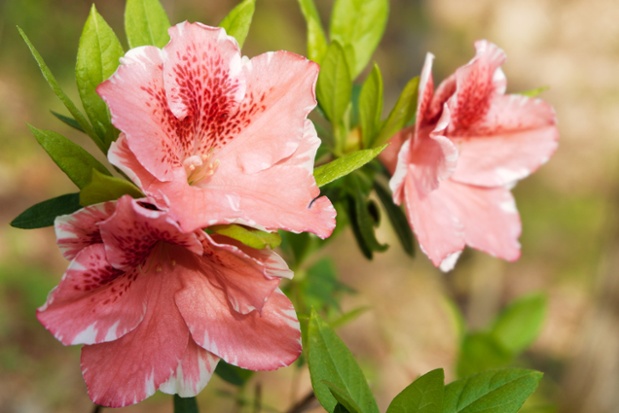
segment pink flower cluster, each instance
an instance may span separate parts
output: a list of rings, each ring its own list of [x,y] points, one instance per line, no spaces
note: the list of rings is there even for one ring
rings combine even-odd
[[[420,79],[416,123],[393,137],[390,145],[381,156],[383,162],[393,175],[390,184],[396,204],[403,203],[411,226],[423,251],[435,265],[446,271],[451,269],[466,245],[510,261],[516,260],[520,254],[519,236],[521,231],[521,223],[510,189],[517,181],[527,176],[548,160],[557,147],[558,133],[554,111],[551,106],[541,100],[518,95],[505,95],[506,79],[500,67],[505,60],[505,53],[489,41],[477,41],[475,58],[441,83],[435,91],[431,73],[433,55],[427,55]]]
[[[281,279],[293,277],[285,262],[271,249],[255,250],[229,238],[203,231],[211,225],[238,224],[266,231],[312,232],[323,238],[329,236],[335,225],[335,210],[327,197],[320,197],[313,175],[313,162],[320,140],[307,116],[316,104],[314,92],[318,66],[299,55],[285,52],[266,53],[251,59],[241,56],[237,42],[221,29],[183,22],[169,29],[171,40],[163,49],[147,46],[129,50],[115,74],[97,89],[110,108],[114,125],[122,132],[111,148],[107,158],[135,182],[146,196],[140,200],[126,196],[57,218],[55,226],[59,245],[71,265],[38,314],[39,321],[64,344],[83,344],[81,366],[91,399],[98,404],[117,407],[139,402],[157,390],[193,397],[207,384],[219,359],[240,367],[255,370],[269,370],[291,364],[301,352],[299,325],[293,306],[278,287]]]

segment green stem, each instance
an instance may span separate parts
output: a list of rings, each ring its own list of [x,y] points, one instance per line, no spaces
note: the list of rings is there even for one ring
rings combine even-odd
[[[176,394],[175,393],[173,397],[174,409],[174,413],[198,413],[199,411],[196,399],[197,398],[193,397],[183,398]]]

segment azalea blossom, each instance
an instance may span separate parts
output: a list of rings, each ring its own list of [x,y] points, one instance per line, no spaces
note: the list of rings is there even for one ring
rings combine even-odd
[[[320,142],[313,126],[307,117],[316,104],[314,89],[319,66],[301,56],[284,51],[264,53],[251,59],[241,56],[237,42],[222,29],[184,22],[169,28],[170,41],[163,49],[147,46],[132,49],[123,57],[116,73],[96,89],[110,108],[113,123],[122,133],[109,152],[109,160],[125,172],[160,209],[170,210],[185,232],[214,225],[235,223],[270,231],[280,229],[296,232],[312,232],[323,238],[330,236],[335,224],[335,208],[325,196],[320,197],[313,174],[314,158]]]
[[[435,265],[446,271],[451,269],[466,245],[509,261],[519,259],[521,223],[510,188],[519,180],[527,176],[548,160],[557,147],[558,133],[554,111],[550,105],[537,98],[506,94],[506,79],[500,67],[505,61],[505,53],[491,42],[481,40],[475,43],[477,53],[474,59],[458,69],[435,90],[431,73],[433,56],[428,53],[420,79],[416,123],[413,127],[405,129],[392,138],[390,146],[380,158],[393,175],[390,181],[394,202],[404,204],[410,224],[424,252]]]
[[[210,235],[200,230],[185,234],[167,212],[159,210],[146,199],[137,200],[125,195],[117,200],[84,208],[73,214],[57,218],[55,225],[59,246],[70,264],[60,283],[50,294],[45,305],[38,310],[38,320],[65,345],[83,344],[81,366],[91,399],[97,404],[116,407],[137,403],[158,390],[187,397],[196,395],[208,382],[219,359],[243,368],[255,370],[270,370],[291,364],[301,352],[299,324],[292,304],[278,288],[281,278],[291,278],[292,273],[282,259],[270,250],[253,250],[222,236]]]

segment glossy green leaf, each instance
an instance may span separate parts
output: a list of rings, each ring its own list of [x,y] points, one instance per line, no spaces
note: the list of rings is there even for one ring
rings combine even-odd
[[[80,193],[80,204],[86,206],[108,201],[115,200],[124,195],[128,194],[135,198],[139,198],[144,196],[134,184],[126,180],[102,174],[96,170],[92,170],[92,179],[90,183],[84,187]]]
[[[542,373],[536,371],[521,369],[504,369],[485,372],[456,381],[446,386],[443,409],[443,413],[517,413],[526,400],[536,389],[542,377]]]
[[[338,179],[343,177],[360,168],[378,156],[386,147],[384,144],[383,146],[371,149],[365,149],[353,152],[336,159],[329,163],[317,167],[314,171],[314,175],[318,186],[321,187]]]
[[[363,411],[357,404],[348,391],[336,384],[328,381],[324,381],[333,396],[336,400],[339,405],[344,408],[346,412],[351,413],[363,413]]]
[[[493,335],[502,345],[506,349],[515,354],[517,354],[526,349],[537,337],[542,327],[546,311],[546,297],[542,294],[533,294],[518,299],[512,302],[497,318],[491,330]]]
[[[64,92],[53,75],[40,54],[20,27],[16,27],[37,63],[43,75],[43,76],[54,93],[60,100],[80,126],[93,140],[102,151],[106,152],[106,148],[102,141],[96,133],[86,117],[77,107],[73,102]]]
[[[36,204],[26,210],[13,220],[11,221],[10,225],[16,228],[25,229],[33,229],[45,227],[53,225],[56,217],[62,215],[70,214],[82,208],[79,202],[79,193],[72,193],[53,198]]]
[[[85,111],[100,138],[104,143],[106,150],[118,134],[111,124],[110,115],[106,104],[96,92],[97,87],[114,73],[124,52],[120,42],[111,28],[99,14],[93,4],[81,35],[78,48],[75,74],[79,93]]]
[[[58,119],[67,125],[81,132],[85,132],[82,128],[80,124],[74,119],[70,117],[61,114],[53,111],[50,112]]]
[[[252,248],[258,249],[271,248],[277,248],[281,243],[281,236],[277,233],[271,233],[235,224],[228,225],[209,226],[209,229],[218,234],[223,235],[236,240]]]
[[[374,65],[373,69],[365,81],[361,90],[359,98],[359,117],[362,136],[363,147],[367,149],[374,140],[378,132],[382,115],[383,103],[383,85],[381,73],[378,66]]]
[[[199,413],[199,410],[196,399],[195,397],[182,397],[177,394],[174,394],[173,399],[174,413]]]
[[[374,188],[377,195],[381,202],[404,251],[410,256],[414,256],[414,237],[406,216],[404,212],[400,206],[394,204],[393,199],[391,194],[382,184],[375,180],[374,183]]]
[[[338,42],[333,42],[328,48],[321,62],[321,68],[317,83],[317,96],[319,105],[326,115],[328,119],[335,123],[341,122],[346,111],[350,103],[352,91],[352,83],[351,78],[344,48]]]
[[[352,78],[356,77],[366,66],[379,43],[385,30],[389,8],[389,0],[336,0],[333,8],[330,28],[331,40],[336,41],[344,45],[350,44],[354,51],[354,63],[350,62],[350,71]]]
[[[402,129],[414,118],[417,107],[417,97],[419,77],[415,77],[406,84],[395,105],[381,129],[376,139],[369,145],[370,147],[384,144],[394,135]]]
[[[322,58],[328,47],[328,43],[326,37],[319,15],[313,0],[298,0],[301,10],[306,22],[307,28],[307,55],[309,59],[319,63],[321,62]]]
[[[224,28],[229,35],[234,36],[240,47],[242,47],[249,31],[255,8],[256,0],[244,0],[230,11],[228,15],[220,22],[220,27]]]
[[[496,340],[492,334],[485,332],[474,332],[465,335],[460,346],[460,350],[457,362],[457,372],[459,377],[467,376],[473,374],[483,371],[507,366],[513,361],[514,355],[503,347],[500,342]]]
[[[130,48],[146,45],[152,45],[161,48],[167,44],[169,40],[168,28],[170,27],[170,21],[164,9],[158,0],[127,0],[124,15],[124,21],[125,31]]]
[[[220,359],[214,372],[218,376],[225,381],[236,386],[242,386],[254,375],[254,371],[243,369],[239,367],[231,365]]]
[[[312,311],[309,322],[308,333],[308,362],[312,384],[316,397],[324,408],[329,412],[333,412],[338,402],[325,382],[330,382],[347,393],[360,409],[360,411],[367,413],[378,413],[378,407],[361,370],[350,351],[333,330],[318,316],[316,312]]]
[[[41,130],[34,127],[30,126],[31,131],[39,143],[60,168],[80,189],[83,188],[90,182],[92,171],[96,170],[103,174],[111,175],[109,171],[97,160],[89,153],[81,147],[58,133],[51,131]]]
[[[390,404],[386,413],[443,413],[444,383],[444,373],[442,369],[435,369],[418,378],[395,397]]]

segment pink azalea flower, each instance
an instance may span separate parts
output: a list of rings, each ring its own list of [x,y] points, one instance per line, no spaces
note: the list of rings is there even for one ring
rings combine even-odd
[[[266,53],[250,59],[241,56],[237,42],[222,29],[184,22],[169,30],[171,40],[163,49],[147,46],[130,50],[122,59],[117,72],[97,89],[109,106],[114,125],[123,132],[109,152],[109,160],[130,176],[161,209],[169,210],[178,220],[183,230],[190,231],[216,224],[237,223],[269,231],[279,229],[297,232],[312,232],[323,238],[330,236],[335,224],[335,209],[326,197],[320,197],[313,174],[314,157],[320,142],[307,116],[316,104],[314,89],[319,66],[301,56],[283,51]]]
[[[293,276],[284,261],[271,250],[253,250],[221,236],[211,236],[200,230],[185,234],[171,217],[145,201],[123,196],[119,200],[92,206],[56,220],[57,240],[63,253],[71,262],[59,285],[51,292],[45,305],[38,310],[38,319],[64,345],[83,344],[81,362],[83,374],[91,400],[101,405],[119,407],[139,402],[159,390],[187,397],[196,395],[208,382],[219,359],[251,370],[270,370],[291,364],[301,352],[299,324],[292,304],[278,288],[280,279]]]
[[[393,175],[390,183],[395,203],[404,203],[411,227],[415,233],[422,249],[435,265],[446,271],[451,269],[466,245],[510,261],[516,260],[520,254],[519,236],[521,231],[521,223],[510,189],[517,181],[527,176],[548,160],[557,147],[558,133],[554,111],[551,106],[541,100],[518,95],[505,95],[506,79],[500,67],[505,60],[504,52],[488,41],[479,41],[475,44],[477,52],[476,57],[440,84],[435,92],[431,75],[432,55],[427,56],[420,80],[416,125],[404,130],[392,138],[392,143],[381,159]]]

